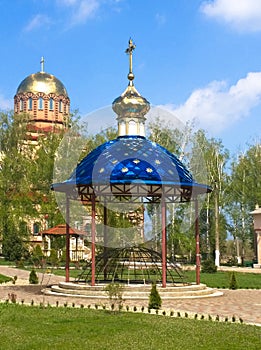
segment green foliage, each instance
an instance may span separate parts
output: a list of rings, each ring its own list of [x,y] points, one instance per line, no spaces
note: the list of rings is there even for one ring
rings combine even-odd
[[[155,283],[153,283],[151,289],[151,291],[149,297],[149,303],[148,308],[151,309],[156,309],[156,310],[160,308],[162,303],[162,301],[158,291]]]
[[[256,204],[261,203],[261,161],[260,163],[261,155],[261,150],[260,141],[257,140],[256,144],[248,146],[245,151],[234,156],[231,165],[231,174],[229,184],[229,189],[227,197],[226,210],[228,216],[229,216],[231,224],[229,230],[234,239],[239,239],[243,247],[236,253],[242,257],[242,264],[244,263],[245,253],[250,243],[253,249],[253,232],[252,217],[249,213],[254,210]]]
[[[11,218],[6,218],[6,221],[4,222],[3,229],[4,230],[3,234],[2,253],[6,260],[13,261],[18,261],[25,257],[27,257],[27,250],[24,242],[21,236],[20,235],[18,230]]]
[[[238,289],[238,286],[235,273],[236,272],[232,271],[230,277],[229,285],[229,289],[235,290]]]
[[[39,282],[38,276],[37,275],[35,269],[32,269],[29,276],[29,283],[32,284],[38,284]]]
[[[201,272],[206,273],[216,273],[217,271],[217,267],[212,259],[208,259],[208,260],[203,261],[201,265]]]
[[[17,260],[28,257],[28,252],[25,243],[28,239],[28,223],[31,218],[43,218],[43,213],[48,213],[48,220],[52,225],[57,223],[61,220],[61,216],[57,211],[57,205],[54,194],[50,187],[53,177],[53,162],[56,150],[62,136],[63,135],[51,134],[44,138],[39,138],[39,147],[36,147],[26,142],[28,115],[23,115],[15,116],[12,114],[0,113],[0,147],[1,153],[0,164],[1,168],[0,177],[0,234],[3,240],[3,254],[7,260]]]
[[[119,307],[119,312],[121,309],[120,305],[121,306],[123,302],[123,298],[122,297],[124,289],[123,285],[122,285],[118,283],[111,283],[107,285],[106,286],[104,289],[110,300],[111,304],[111,308],[113,311],[114,307],[114,304],[117,303]]]
[[[66,260],[66,249],[64,248],[63,250],[62,248],[62,252],[59,260],[61,262],[59,263],[65,264]]]
[[[50,252],[50,256],[48,258],[48,262],[50,262],[50,264],[54,267],[58,265],[59,261],[58,255],[56,250],[53,247]]]
[[[43,267],[43,258],[44,256],[41,248],[39,244],[37,244],[37,245],[33,247],[31,254],[31,259],[34,265],[38,267],[40,266]]]

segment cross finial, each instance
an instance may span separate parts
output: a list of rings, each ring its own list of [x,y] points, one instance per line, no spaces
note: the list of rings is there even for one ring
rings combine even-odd
[[[129,41],[129,45],[127,49],[125,51],[129,56],[129,71],[128,78],[130,82],[130,85],[134,84],[132,82],[134,79],[134,75],[132,71],[132,55],[134,50],[136,46],[133,42],[133,41],[130,37]]]
[[[43,74],[44,70],[44,63],[45,61],[43,56],[42,55],[40,63],[41,65],[41,71]]]

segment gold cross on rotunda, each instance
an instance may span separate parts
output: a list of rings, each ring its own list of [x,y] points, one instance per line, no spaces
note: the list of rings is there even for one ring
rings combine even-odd
[[[45,63],[44,57],[41,57],[41,62],[40,60],[41,67],[41,71],[43,74],[44,70],[44,61]]]
[[[134,84],[132,82],[134,79],[134,75],[132,71],[132,55],[134,50],[136,46],[133,42],[133,41],[130,37],[129,41],[129,45],[127,49],[125,51],[129,56],[129,71],[128,78],[130,82],[130,85]]]

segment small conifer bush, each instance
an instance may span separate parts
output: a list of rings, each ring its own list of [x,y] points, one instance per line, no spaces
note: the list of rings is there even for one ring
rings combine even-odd
[[[204,261],[203,260],[202,265],[201,272],[206,273],[216,273],[217,271],[217,267],[214,262],[213,260],[209,259]]]
[[[161,306],[162,302],[161,298],[157,290],[156,285],[154,282],[152,285],[150,294],[149,299],[149,303],[148,308],[150,309],[154,309],[158,310]]]
[[[38,284],[39,282],[38,277],[34,269],[32,269],[31,273],[30,271],[29,279],[29,283],[32,284]]]
[[[239,287],[238,286],[235,273],[233,270],[230,277],[229,288],[230,289],[235,290]]]

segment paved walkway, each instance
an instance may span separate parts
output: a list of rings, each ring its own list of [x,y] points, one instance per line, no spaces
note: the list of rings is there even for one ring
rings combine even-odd
[[[177,299],[170,301],[163,301],[162,309],[170,309],[176,311],[192,313],[200,315],[211,315],[215,317],[217,314],[221,318],[229,317],[230,321],[233,315],[237,319],[242,318],[244,323],[256,324],[261,326],[261,290],[246,290],[240,289],[238,290],[222,290],[224,295],[220,297],[215,297],[191,299]],[[36,305],[41,303],[46,304],[55,305],[58,301],[60,306],[65,303],[78,305],[82,304],[86,306],[89,304],[106,303],[106,300],[92,300],[84,298],[56,296],[50,295],[45,295],[41,293],[42,288],[48,285],[56,284],[60,281],[64,281],[64,277],[52,275],[46,275],[38,274],[40,285],[28,285],[29,273],[30,272],[4,266],[0,266],[0,272],[1,274],[13,277],[16,275],[18,277],[15,286],[11,283],[0,285],[0,300],[4,301],[8,298],[8,294],[15,293],[17,298],[17,302],[25,301],[23,302],[30,304],[32,299]],[[125,303],[130,306],[147,306],[144,301],[138,300],[126,300]]]

